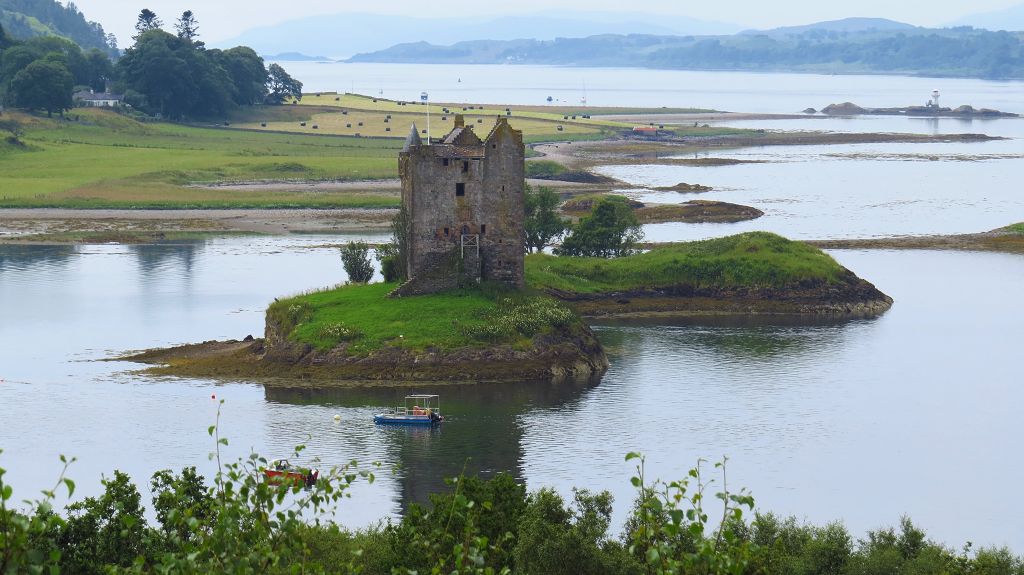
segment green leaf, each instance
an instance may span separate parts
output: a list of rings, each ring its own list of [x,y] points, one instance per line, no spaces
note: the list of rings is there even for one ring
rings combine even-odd
[[[643,458],[641,454],[637,452],[628,452],[625,457],[625,461],[629,461],[634,459],[638,459]]]
[[[216,425],[212,425],[208,427],[208,434],[211,436],[213,436],[214,432],[216,429]]]
[[[72,497],[75,490],[75,485],[74,481],[68,478],[64,478],[63,481],[66,486],[68,490],[68,498]]]

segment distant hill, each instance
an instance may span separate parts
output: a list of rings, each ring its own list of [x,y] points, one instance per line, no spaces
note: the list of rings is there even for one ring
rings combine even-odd
[[[329,58],[322,56],[312,56],[296,52],[286,52],[272,55],[261,55],[265,60],[281,62],[329,62],[334,61]]]
[[[872,31],[890,32],[895,31],[907,31],[915,29],[913,25],[882,18],[873,18],[853,17],[837,20],[825,21],[804,25],[790,26],[761,31],[757,30],[746,30],[742,34],[787,35],[798,35],[810,32],[820,31],[825,32],[857,33]]]
[[[968,28],[930,29],[901,25],[889,30],[870,27],[843,31],[831,25],[823,28],[811,26],[800,31],[781,34],[740,34],[729,36],[684,36],[607,34],[582,38],[559,38],[547,41],[527,40],[476,40],[444,46],[423,42],[400,44],[385,50],[355,56],[348,61],[354,62],[454,63],[471,64],[501,63],[586,66],[617,66],[699,70],[789,71],[828,73],[862,73],[1014,79],[1024,79],[1024,33],[993,32]]]
[[[43,35],[54,35],[64,37],[75,42],[84,49],[97,48],[112,53],[116,52],[108,42],[108,37],[100,24],[88,21],[71,1],[65,6],[54,0],[0,0],[0,24],[11,37],[23,39]]]
[[[951,26],[971,26],[996,31],[1000,30],[1013,31],[1024,31],[1024,4],[1023,4],[997,11],[976,14],[962,18],[950,23]]]
[[[263,54],[294,52],[309,54],[323,54],[329,57],[348,57],[360,52],[380,50],[402,43],[427,42],[433,44],[449,44],[479,38],[498,40],[530,39],[549,40],[559,37],[582,37],[603,34],[732,34],[742,29],[738,25],[704,21],[686,17],[631,13],[613,13],[591,12],[581,15],[577,12],[547,11],[531,14],[500,17],[464,16],[450,17],[418,17],[355,13],[325,15],[294,20],[250,30],[235,38],[212,44],[217,47],[248,45]]]

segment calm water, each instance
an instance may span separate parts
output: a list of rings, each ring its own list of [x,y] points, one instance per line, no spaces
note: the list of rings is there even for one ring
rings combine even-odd
[[[799,239],[884,237],[902,235],[966,233],[986,231],[1024,220],[1024,188],[1020,183],[1020,174],[1024,173],[1024,139],[1012,139],[974,144],[876,144],[828,146],[777,146],[696,155],[762,161],[767,163],[709,167],[670,165],[633,165],[600,167],[597,171],[637,186],[661,187],[683,182],[704,184],[715,188],[713,192],[698,194],[631,190],[625,193],[644,202],[675,203],[696,199],[720,200],[758,207],[766,215],[756,220],[735,224],[657,224],[644,227],[648,239],[658,241],[705,238],[753,230],[768,230]]]
[[[753,490],[762,508],[822,521],[842,518],[857,533],[909,514],[946,542],[1006,543],[1024,549],[1021,522],[1006,520],[1024,512],[1024,504],[997,495],[1024,481],[1024,464],[1012,455],[1023,430],[1017,413],[1024,399],[1015,352],[1024,334],[1024,310],[1014,303],[1024,282],[1024,256],[935,252],[836,252],[835,256],[897,299],[896,307],[878,320],[829,323],[667,323],[605,325],[598,328],[614,365],[600,384],[558,386],[537,384],[455,386],[439,390],[452,421],[435,431],[374,428],[372,412],[397,402],[409,389],[340,390],[142,377],[129,364],[97,361],[121,350],[260,333],[263,307],[275,296],[344,280],[336,250],[309,247],[335,238],[228,239],[170,245],[0,248],[0,401],[6,421],[0,428],[1,464],[24,496],[53,479],[59,452],[80,457],[71,472],[84,495],[97,492],[100,473],[127,470],[141,483],[156,469],[194,464],[209,472],[207,426],[213,421],[217,399],[226,399],[223,427],[235,456],[254,449],[273,457],[304,441],[326,465],[352,460],[381,462],[386,467],[378,484],[360,487],[342,512],[344,523],[361,526],[399,512],[405,502],[421,499],[467,462],[470,470],[511,472],[533,487],[552,485],[567,493],[574,484],[613,491],[620,521],[631,497],[624,452],[645,451],[654,475],[679,477],[700,457],[730,456],[730,479]]]
[[[730,483],[751,488],[761,508],[820,522],[843,519],[856,535],[909,514],[941,542],[1005,544],[1024,551],[1024,503],[1003,495],[1024,482],[1017,440],[1022,436],[1019,343],[1024,337],[1024,307],[1017,304],[1024,282],[1024,256],[924,251],[838,251],[833,256],[897,300],[892,310],[878,319],[837,322],[749,321],[621,323],[597,326],[614,365],[601,382],[561,386],[528,383],[417,388],[325,389],[280,381],[277,385],[145,377],[130,363],[102,361],[126,350],[262,334],[264,309],[275,297],[345,281],[337,251],[322,245],[346,242],[350,237],[229,238],[148,246],[0,247],[0,461],[21,498],[54,480],[60,452],[79,457],[71,472],[83,496],[98,493],[100,476],[122,468],[144,489],[153,470],[195,465],[210,474],[208,426],[214,419],[218,399],[224,399],[223,432],[232,440],[228,455],[287,455],[293,445],[304,442],[325,467],[355,459],[384,465],[376,485],[360,486],[338,519],[353,527],[393,516],[461,470],[512,473],[532,487],[609,489],[616,497],[616,521],[621,521],[632,499],[626,451],[646,452],[652,476],[680,477],[700,458],[730,457]],[[791,120],[742,124],[767,129],[940,133],[983,132],[1017,139],[980,144],[878,145],[752,149],[714,154],[769,163],[710,168],[609,166],[601,170],[636,185],[652,187],[687,182],[713,185],[717,191],[697,196],[638,191],[645,201],[680,201],[698,196],[755,205],[768,214],[757,222],[719,226],[649,225],[649,238],[679,240],[767,228],[799,239],[981,231],[1024,219],[1024,198],[1020,189],[1023,123],[874,118],[853,120]],[[748,111],[786,112],[848,99],[868,106],[915,103],[937,86],[953,101],[1024,112],[1020,83],[873,77],[735,74],[501,66],[452,67],[288,64],[310,90],[384,90],[387,97],[410,98],[429,88],[433,98],[540,104],[547,95],[577,101],[584,81],[592,105],[699,106]],[[439,431],[375,428],[371,414],[412,391],[440,391],[450,421]]]
[[[417,100],[422,91],[427,91],[434,102],[475,102],[489,104],[546,104],[550,95],[556,103],[577,105],[585,94],[590,106],[689,107],[748,112],[795,113],[810,107],[820,109],[832,103],[851,101],[866,107],[885,107],[923,104],[935,88],[941,91],[943,104],[954,106],[963,104],[1024,113],[1024,83],[963,79],[944,79],[894,76],[861,76],[678,71],[625,68],[580,68],[545,66],[489,65],[362,64],[283,62],[282,66],[303,83],[306,92],[325,91],[352,92],[405,100]]]

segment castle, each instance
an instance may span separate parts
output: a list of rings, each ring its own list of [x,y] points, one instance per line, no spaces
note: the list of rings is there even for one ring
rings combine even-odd
[[[495,281],[517,288],[522,287],[524,279],[524,169],[525,150],[521,132],[512,128],[504,117],[500,117],[485,139],[481,140],[459,114],[455,119],[455,128],[439,141],[423,143],[414,124],[399,157],[399,169],[402,185],[402,205],[407,217],[406,282],[393,292],[393,296],[427,294],[482,281]]]

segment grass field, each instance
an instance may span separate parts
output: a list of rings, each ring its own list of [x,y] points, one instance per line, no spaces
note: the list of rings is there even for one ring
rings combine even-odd
[[[299,193],[256,190],[243,192],[189,187],[193,184],[259,180],[354,180],[395,178],[398,141],[249,132],[238,130],[193,127],[164,123],[142,123],[102,110],[76,110],[78,121],[19,116],[26,128],[23,147],[8,145],[0,149],[0,207],[146,208],[283,207],[384,207],[397,205],[397,198],[374,193]]]
[[[352,95],[309,95],[296,105],[251,107],[233,111],[223,122],[200,125],[142,122],[104,110],[75,109],[64,119],[4,113],[24,124],[23,146],[0,140],[0,208],[41,207],[130,209],[139,208],[372,208],[397,206],[398,198],[393,194],[369,191],[301,191],[220,189],[202,184],[258,181],[354,181],[397,178],[397,154],[414,121],[424,131],[426,107]],[[510,123],[522,131],[527,142],[600,139],[632,126],[595,117],[585,118],[580,107],[508,106]],[[434,104],[430,133],[438,138],[452,128],[455,113],[461,113],[482,137],[490,130],[497,116],[507,114],[505,106],[452,105]],[[624,109],[586,109],[586,114],[646,112],[680,113],[673,109],[642,110]]]
[[[308,94],[296,105],[287,105],[282,108],[293,110],[292,117],[260,118],[250,114],[248,119],[235,125],[245,129],[307,133],[322,133],[350,136],[406,138],[414,122],[421,131],[427,130],[427,107],[418,103],[402,104],[398,102],[354,95]],[[489,106],[470,104],[430,104],[430,135],[438,138],[453,129],[455,114],[463,115],[467,125],[472,125],[480,136],[487,134],[498,116],[508,117],[516,129],[524,131],[524,141],[533,142],[566,139],[593,139],[606,136],[612,131],[631,128],[633,125],[599,118],[583,118],[592,113],[574,109],[508,106]],[[301,114],[303,109],[309,110],[307,114]]]
[[[555,257],[543,254],[529,255],[526,262],[526,281],[532,288],[543,289],[549,288],[574,293],[593,293],[684,285],[703,288],[758,287],[779,287],[806,280],[836,281],[843,273],[840,265],[828,255],[816,248],[766,232],[751,232],[728,237],[659,247],[643,254],[615,259]]]
[[[1004,231],[1012,233],[1020,234],[1024,235],[1024,222],[1020,223],[1012,224],[1001,229],[1000,231]]]
[[[431,102],[431,107],[438,109],[448,108],[453,111],[462,112],[467,108],[466,112],[487,112],[492,114],[508,110],[517,113],[527,113],[536,117],[559,118],[566,115],[572,116],[593,115],[613,115],[709,113],[716,110],[688,108],[648,108],[626,107],[590,107],[578,105],[492,105],[465,103],[439,102]],[[297,103],[301,106],[328,106],[344,108],[355,108],[388,112],[407,111],[411,108],[426,108],[421,102],[403,102],[357,94],[313,93],[304,95],[302,100]]]
[[[387,346],[418,350],[427,348],[450,349],[494,343],[528,346],[530,337],[554,326],[580,322],[573,313],[550,297],[509,291],[500,288],[468,289],[430,295],[390,299],[386,296],[397,284],[380,283],[367,285],[350,285],[276,301],[267,313],[295,341],[311,344],[319,349],[329,349],[344,341],[350,341],[349,353],[359,355]]]

